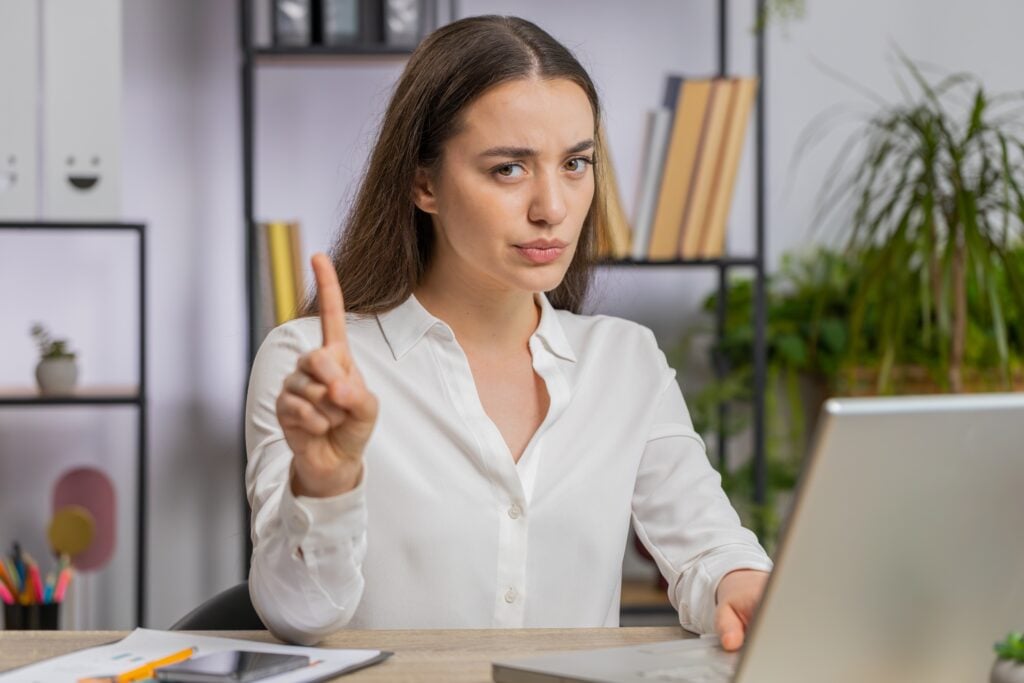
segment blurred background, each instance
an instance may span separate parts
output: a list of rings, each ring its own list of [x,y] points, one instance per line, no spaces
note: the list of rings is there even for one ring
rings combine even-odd
[[[1021,248],[1020,107],[1023,5],[1007,2],[754,0],[461,0],[398,4],[419,13],[419,28],[477,14],[515,14],[537,23],[572,50],[597,83],[628,243],[599,269],[587,312],[627,317],[653,329],[674,368],[711,456],[744,518],[773,551],[820,400],[830,393],[985,391],[1021,387],[1023,261]],[[0,92],[0,150],[0,221],[10,225],[52,221],[144,224],[145,240],[145,590],[143,625],[163,628],[246,574],[242,418],[252,341],[261,339],[260,298],[258,243],[268,222],[300,225],[301,241],[292,244],[299,282],[310,282],[309,255],[331,246],[353,197],[383,112],[409,52],[398,33],[387,49],[338,48],[333,55],[292,49],[315,38],[287,34],[271,0],[249,2],[249,48],[242,45],[240,0],[6,0],[0,7]],[[29,330],[37,322],[75,354],[77,392],[133,393],[140,380],[139,238],[136,230],[0,230],[0,350],[0,413],[0,545],[19,540],[43,565],[52,564],[48,532],[56,511],[55,486],[72,468],[93,468],[110,478],[113,514],[109,529],[113,551],[72,583],[62,624],[67,628],[124,629],[138,622],[138,402],[78,405],[17,401],[37,394],[37,363],[62,354]],[[765,50],[758,102],[744,122],[722,253],[700,267],[650,266],[634,239],[652,151],[652,111],[662,105],[668,78],[758,77],[758,40]],[[623,624],[667,619],[654,568],[629,542]],[[111,194],[89,206],[51,189],[51,173],[89,164]],[[759,345],[752,323],[758,268],[766,274],[764,343]],[[20,204],[4,199],[16,176],[38,180],[37,192]],[[726,269],[728,300],[716,320],[722,257],[744,261]],[[759,347],[767,361],[759,383],[752,362]],[[765,405],[759,449],[753,405]],[[727,436],[728,458],[721,458],[717,433]],[[258,271],[249,282],[248,247]]]

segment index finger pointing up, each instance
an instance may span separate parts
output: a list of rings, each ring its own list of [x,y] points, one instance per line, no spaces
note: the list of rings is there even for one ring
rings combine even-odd
[[[312,263],[318,291],[319,305],[324,347],[339,343],[347,349],[347,338],[343,295],[334,266],[325,254],[318,252],[312,256]]]

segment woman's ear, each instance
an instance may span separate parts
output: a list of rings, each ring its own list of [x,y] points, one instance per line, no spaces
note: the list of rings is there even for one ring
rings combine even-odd
[[[436,196],[434,192],[434,185],[432,174],[426,169],[422,167],[418,167],[415,174],[412,193],[415,205],[421,210],[429,214],[437,214],[437,207]]]

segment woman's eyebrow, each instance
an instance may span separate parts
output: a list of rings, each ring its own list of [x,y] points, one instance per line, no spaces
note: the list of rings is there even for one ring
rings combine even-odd
[[[535,157],[539,155],[538,151],[531,148],[517,147],[494,147],[483,152],[478,156],[485,157]],[[594,139],[588,139],[575,144],[564,152],[566,154],[572,154],[584,151],[593,148],[594,144]]]

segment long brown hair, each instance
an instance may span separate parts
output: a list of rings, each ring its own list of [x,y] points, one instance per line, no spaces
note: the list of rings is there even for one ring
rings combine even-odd
[[[512,80],[531,77],[572,80],[582,88],[591,103],[595,124],[595,191],[573,259],[560,285],[547,296],[554,307],[579,313],[591,281],[592,269],[606,221],[602,181],[604,150],[599,99],[593,81],[569,50],[538,26],[521,18],[489,15],[466,18],[441,27],[426,37],[411,55],[389,103],[359,189],[331,254],[343,290],[346,311],[362,314],[384,313],[405,301],[426,272],[432,253],[434,237],[430,216],[416,207],[411,194],[417,166],[434,173],[440,165],[444,143],[459,133],[464,108],[491,87]],[[319,307],[314,289],[301,307],[300,315],[318,315]]]

